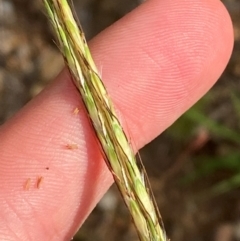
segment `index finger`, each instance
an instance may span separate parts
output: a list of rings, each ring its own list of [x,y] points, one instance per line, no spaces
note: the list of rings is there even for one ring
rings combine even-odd
[[[220,75],[225,67],[230,55],[232,47],[232,28],[228,14],[220,2],[215,0],[209,1],[167,1],[149,0],[128,15],[106,30],[91,42],[91,47],[95,60],[102,71],[102,76],[109,92],[127,125],[132,138],[138,149],[154,138],[174,121],[209,89]],[[79,96],[66,71],[44,91],[13,118],[1,128],[0,193],[0,223],[1,229],[0,238],[4,240],[65,240],[70,239],[77,228],[84,220],[105,192],[112,182],[112,178],[104,164]],[[34,181],[36,177],[44,177],[41,189],[33,188],[29,191],[23,190],[23,184],[29,178]],[[79,149],[70,149],[65,146],[76,142]],[[78,115],[73,114],[75,107],[79,107],[80,111]]]

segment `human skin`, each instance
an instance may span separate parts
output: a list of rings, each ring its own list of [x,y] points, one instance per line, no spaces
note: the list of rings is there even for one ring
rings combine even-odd
[[[217,0],[149,0],[94,38],[90,43],[92,53],[108,91],[117,109],[122,122],[133,143],[136,150],[142,147],[153,139],[169,126],[211,88],[223,71],[231,54],[233,43],[233,32],[230,17],[221,2]],[[86,218],[112,183],[113,179],[105,164],[85,112],[78,93],[65,69],[47,88],[0,128],[0,240],[13,240],[36,241],[49,240],[54,241],[69,240]],[[74,143],[78,143],[78,149],[70,149],[65,146]],[[81,111],[77,114],[73,113],[76,106]],[[41,182],[37,188],[36,183],[38,178],[42,178]]]

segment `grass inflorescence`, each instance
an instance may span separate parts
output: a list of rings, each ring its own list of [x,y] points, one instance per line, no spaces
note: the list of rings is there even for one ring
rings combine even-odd
[[[125,202],[129,210],[141,241],[166,241],[166,236],[164,226],[154,199],[149,188],[146,174],[142,165],[140,164],[141,168],[138,167],[134,152],[126,135],[116,115],[112,102],[100,77],[93,60],[83,32],[81,28],[77,23],[67,1],[68,0],[43,0],[47,12],[57,36],[60,49],[64,57],[75,84],[80,93],[96,135],[104,153],[104,158],[111,172]]]

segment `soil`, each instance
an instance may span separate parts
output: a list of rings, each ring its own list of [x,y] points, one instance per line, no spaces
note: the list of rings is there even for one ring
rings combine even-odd
[[[177,241],[229,241],[240,240],[240,189],[236,188],[224,194],[213,196],[203,190],[209,190],[210,186],[232,177],[233,173],[230,169],[222,169],[195,181],[184,182],[189,173],[193,173],[200,164],[199,157],[206,155],[214,158],[222,156],[228,150],[238,150],[239,145],[228,139],[214,134],[199,123],[191,132],[193,134],[182,137],[177,136],[178,130],[171,128],[140,151],[144,161],[156,199],[161,211],[169,239]],[[0,123],[1,125],[36,95],[57,75],[64,65],[61,55],[52,40],[53,36],[43,12],[40,0],[31,1],[27,0],[0,0]],[[74,241],[131,240],[138,240],[137,236],[128,213],[115,186],[113,186],[94,210],[80,230],[74,237]],[[217,120],[234,130],[239,130],[238,113],[234,109],[229,97],[234,92],[238,98],[240,94],[239,80],[240,76],[240,0],[223,0],[233,19],[235,35],[235,47],[229,64],[217,85],[211,90],[210,95],[217,96],[217,100],[211,101],[209,105],[204,107],[211,119]],[[92,37],[139,5],[141,1],[117,0],[75,0],[74,4],[88,39]]]

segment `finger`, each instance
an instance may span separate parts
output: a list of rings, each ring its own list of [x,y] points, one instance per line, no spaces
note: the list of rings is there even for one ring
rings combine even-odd
[[[232,31],[230,19],[225,10],[219,1],[166,1],[150,0],[105,31],[91,42],[91,48],[110,95],[119,111],[126,128],[130,134],[134,144],[138,148],[148,142],[166,128],[207,91],[221,74],[229,58],[232,47]],[[105,166],[96,143],[78,94],[67,73],[63,72],[57,80],[13,118],[1,128],[0,195],[0,226],[3,227],[0,232],[0,238],[4,240],[68,240],[74,233],[78,225],[82,223],[112,182],[112,178]],[[68,149],[67,144],[78,144],[78,149]],[[79,106],[80,112],[77,116],[72,111]]]

